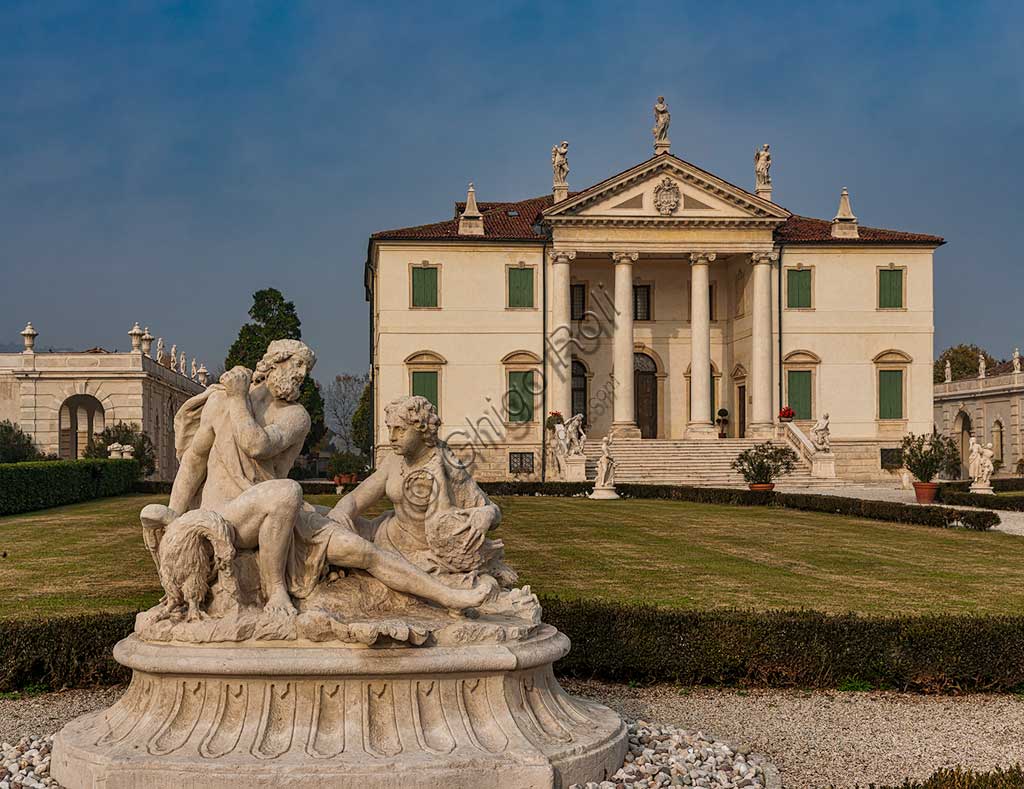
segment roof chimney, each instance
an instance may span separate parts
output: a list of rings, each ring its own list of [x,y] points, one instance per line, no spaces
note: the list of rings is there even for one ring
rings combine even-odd
[[[859,238],[859,233],[857,219],[853,213],[851,208],[848,190],[845,186],[841,192],[838,210],[836,215],[832,221],[831,230],[831,236],[834,238]]]
[[[465,209],[459,219],[458,231],[459,235],[480,236],[484,236],[484,228],[482,216],[477,205],[474,186],[472,182],[469,182]]]

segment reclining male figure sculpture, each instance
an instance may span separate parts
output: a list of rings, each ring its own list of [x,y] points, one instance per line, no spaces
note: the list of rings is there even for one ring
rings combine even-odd
[[[260,579],[267,614],[292,616],[297,612],[292,599],[309,597],[328,565],[365,570],[391,589],[414,595],[456,611],[476,607],[496,593],[496,584],[485,577],[470,588],[452,588],[393,551],[383,549],[358,534],[351,518],[339,508],[330,512],[304,503],[301,486],[287,477],[308,432],[311,418],[298,400],[302,383],[316,361],[312,350],[299,340],[272,341],[254,374],[243,367],[234,367],[203,393],[186,402],[175,417],[176,449],[181,463],[173,485],[169,506],[149,505],[141,513],[148,544],[159,564],[165,560],[158,549],[163,531],[191,509],[212,512],[229,525],[235,548],[258,551]],[[181,602],[168,600],[169,608]]]

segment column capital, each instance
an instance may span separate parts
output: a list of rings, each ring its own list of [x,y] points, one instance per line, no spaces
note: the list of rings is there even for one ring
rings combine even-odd
[[[612,260],[617,265],[621,264],[630,265],[638,260],[639,253],[635,251],[622,251],[611,253]]]
[[[751,265],[766,264],[773,264],[779,260],[779,253],[774,250],[765,250],[763,251],[758,251],[751,254]]]
[[[551,259],[553,263],[568,263],[576,258],[577,253],[575,250],[559,249],[553,249],[551,252]]]
[[[690,259],[691,265],[700,265],[709,264],[716,260],[717,255],[713,252],[694,252],[690,254]]]

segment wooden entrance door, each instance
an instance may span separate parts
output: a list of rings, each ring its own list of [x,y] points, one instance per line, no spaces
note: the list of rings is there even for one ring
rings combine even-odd
[[[737,387],[737,407],[736,420],[737,438],[745,438],[746,416],[746,388],[744,384]]]
[[[634,358],[634,395],[636,423],[640,429],[642,438],[657,438],[658,411],[656,365],[652,358],[643,353],[635,353]]]

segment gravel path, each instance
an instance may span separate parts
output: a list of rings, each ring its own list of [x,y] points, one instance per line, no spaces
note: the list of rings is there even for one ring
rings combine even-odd
[[[780,769],[784,785],[789,789],[866,786],[869,782],[898,785],[905,777],[923,779],[940,767],[958,765],[984,770],[1024,762],[1024,699],[1010,695],[974,694],[956,697],[884,693],[856,693],[750,690],[682,689],[667,685],[639,688],[593,682],[567,681],[562,684],[573,693],[597,699],[629,717],[695,729],[763,754]],[[53,733],[74,716],[112,704],[124,688],[106,688],[45,694],[14,700],[0,700],[0,741],[15,742],[24,735]]]

